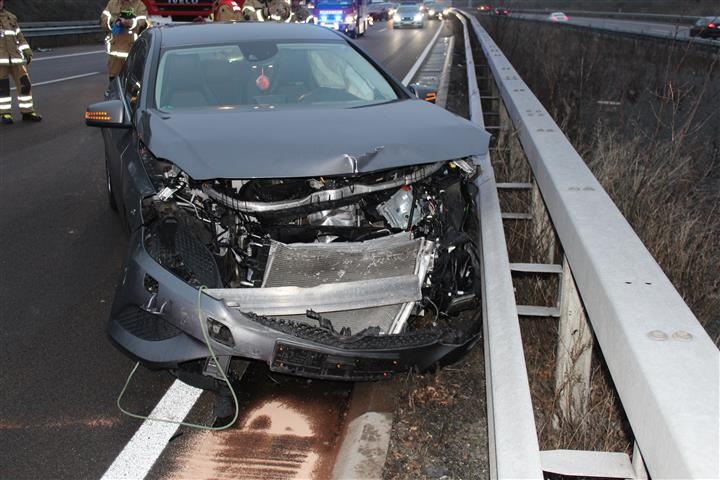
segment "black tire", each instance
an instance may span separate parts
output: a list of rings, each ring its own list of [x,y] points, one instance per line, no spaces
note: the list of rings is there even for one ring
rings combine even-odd
[[[114,195],[110,173],[110,171],[106,160],[106,187],[107,193],[108,203],[112,211],[118,212],[118,207]]]

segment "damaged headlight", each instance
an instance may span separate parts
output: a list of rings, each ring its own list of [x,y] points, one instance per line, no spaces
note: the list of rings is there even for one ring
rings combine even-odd
[[[153,155],[147,147],[140,143],[138,153],[146,172],[157,192],[159,193],[168,188],[172,189],[180,182],[182,177],[187,177],[180,169],[169,161],[159,159]],[[175,191],[179,190],[183,186],[181,184]],[[165,192],[165,196],[169,199],[168,192]]]

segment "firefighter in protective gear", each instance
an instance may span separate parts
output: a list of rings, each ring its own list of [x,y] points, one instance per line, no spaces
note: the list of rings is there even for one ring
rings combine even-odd
[[[242,13],[241,1],[229,0],[215,0],[213,7],[213,19],[215,22],[232,21],[241,21],[245,19]]]
[[[26,65],[32,61],[32,51],[18,25],[16,16],[4,9],[4,0],[0,0],[0,121],[5,124],[13,124],[13,118],[11,112],[10,75],[12,77],[17,89],[18,102],[22,116],[23,121],[40,122],[43,118],[34,111],[31,90],[31,84]]]
[[[285,21],[289,23],[292,19],[292,13],[290,7],[289,0],[246,0],[242,10],[246,20],[255,21],[276,21],[281,22]]]
[[[107,33],[106,42],[106,48],[108,56],[108,72],[111,81],[120,73],[132,46],[138,37],[149,25],[147,17],[147,10],[142,0],[110,0],[101,15],[101,25]]]
[[[246,0],[243,8],[243,12],[245,19],[253,21],[272,21],[288,23],[309,21],[313,18],[307,10],[298,3],[292,5],[290,0]]]
[[[291,9],[294,14],[294,21],[300,23],[316,23],[315,18],[312,14],[311,11],[301,4],[299,0],[291,0]]]

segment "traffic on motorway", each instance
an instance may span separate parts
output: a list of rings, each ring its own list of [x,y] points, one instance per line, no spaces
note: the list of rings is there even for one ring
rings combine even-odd
[[[647,19],[631,19],[615,18],[611,15],[603,16],[601,12],[575,12],[571,15],[561,11],[545,13],[538,13],[534,10],[526,11],[525,10],[512,12],[504,6],[495,6],[483,3],[475,7],[478,13],[500,16],[506,16],[510,15],[516,18],[520,18],[557,23],[564,23],[614,31],[684,39],[697,38],[714,40],[720,38],[720,17],[714,16],[699,17],[691,21],[660,21],[652,19],[652,15],[648,15]]]

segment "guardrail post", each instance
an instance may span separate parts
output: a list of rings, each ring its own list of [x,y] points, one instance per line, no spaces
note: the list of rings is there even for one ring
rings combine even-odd
[[[563,272],[561,282],[560,305],[560,316],[558,328],[558,342],[556,360],[556,381],[555,388],[560,412],[553,418],[553,425],[556,429],[565,421],[576,423],[584,418],[588,403],[593,339],[582,302],[581,302],[567,258],[563,258]]]
[[[533,249],[535,260],[539,263],[555,264],[556,240],[556,236],[553,228],[541,193],[536,181],[533,178],[532,185],[531,209],[532,217],[532,241],[534,242]]]

